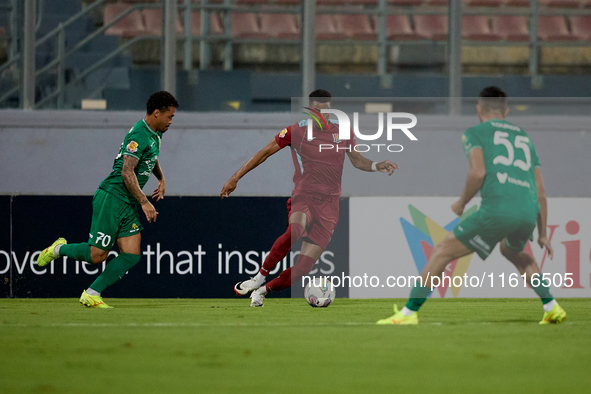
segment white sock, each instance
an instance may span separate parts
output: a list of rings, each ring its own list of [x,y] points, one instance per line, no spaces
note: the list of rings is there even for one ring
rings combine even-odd
[[[255,282],[260,286],[266,281],[266,276],[264,276],[259,272],[254,278]]]
[[[553,300],[543,305],[544,311],[546,312],[550,312],[557,303],[556,300]]]
[[[59,244],[54,247],[54,253],[56,256],[57,257],[61,257],[61,255],[59,253],[60,247],[61,249],[62,244]]]
[[[266,286],[262,286],[260,287],[256,290],[255,291],[259,294],[264,296],[265,295],[268,293],[266,289]]]
[[[405,306],[401,311],[401,312],[403,315],[404,316],[408,316],[412,315],[412,313],[416,312],[411,310],[410,309]]]
[[[90,288],[89,287],[86,291],[87,294],[94,296],[100,296],[100,293]]]

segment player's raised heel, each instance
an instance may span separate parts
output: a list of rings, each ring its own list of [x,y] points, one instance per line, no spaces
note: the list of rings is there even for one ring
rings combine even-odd
[[[42,267],[46,265],[57,258],[54,250],[57,245],[67,244],[66,239],[62,238],[58,238],[55,242],[48,247],[42,251],[38,257],[37,262],[38,266]]]
[[[242,296],[240,295],[245,295],[251,291],[258,289],[262,285],[258,283],[257,282],[254,277],[250,279],[245,281],[239,282],[235,285],[234,289],[237,295]]]
[[[540,325],[553,324],[558,324],[563,322],[567,319],[567,315],[563,308],[556,303],[553,308],[550,312],[545,312],[542,319],[539,323]]]
[[[377,323],[379,325],[418,325],[418,314],[416,311],[409,316],[404,316],[398,309],[396,303],[394,306],[394,315],[391,316],[385,319],[378,320]]]
[[[93,296],[89,294],[84,290],[80,298],[80,304],[86,307],[95,308],[101,308],[105,309],[109,308],[113,308],[113,307],[106,304],[103,300],[101,296]]]

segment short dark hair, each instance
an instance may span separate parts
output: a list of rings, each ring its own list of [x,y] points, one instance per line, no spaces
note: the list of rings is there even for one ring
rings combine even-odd
[[[507,94],[503,90],[498,87],[494,86],[490,86],[483,89],[480,93],[479,98],[480,96],[479,102],[483,111],[490,112],[505,112],[507,105]]]
[[[315,102],[324,103],[331,102],[331,95],[328,91],[320,89],[318,89],[309,94],[309,102],[310,104],[315,101]]]
[[[147,114],[150,115],[156,110],[158,110],[162,112],[166,112],[170,107],[178,108],[179,105],[176,99],[173,95],[166,91],[159,91],[152,94],[149,98],[146,104]]]

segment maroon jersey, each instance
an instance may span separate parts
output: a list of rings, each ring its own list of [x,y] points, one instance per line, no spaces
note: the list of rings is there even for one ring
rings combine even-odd
[[[292,150],[292,156],[295,168],[293,180],[295,184],[293,193],[318,193],[326,195],[340,196],[343,165],[346,152],[352,150],[357,145],[352,130],[350,134],[352,139],[346,140],[339,140],[339,130],[338,123],[333,120],[328,120],[328,130],[313,129],[313,138],[309,140],[307,134],[307,120],[303,120],[282,130],[275,138],[280,147],[290,146]]]

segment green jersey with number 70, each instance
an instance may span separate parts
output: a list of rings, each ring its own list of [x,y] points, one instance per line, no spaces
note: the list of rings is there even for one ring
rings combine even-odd
[[[493,119],[468,129],[462,136],[462,145],[467,158],[474,148],[481,148],[483,152],[486,174],[481,190],[482,201],[480,209],[494,215],[516,217],[532,222],[536,221],[540,208],[538,200],[535,172],[535,168],[540,167],[539,158],[530,137],[519,127],[504,120]]]

